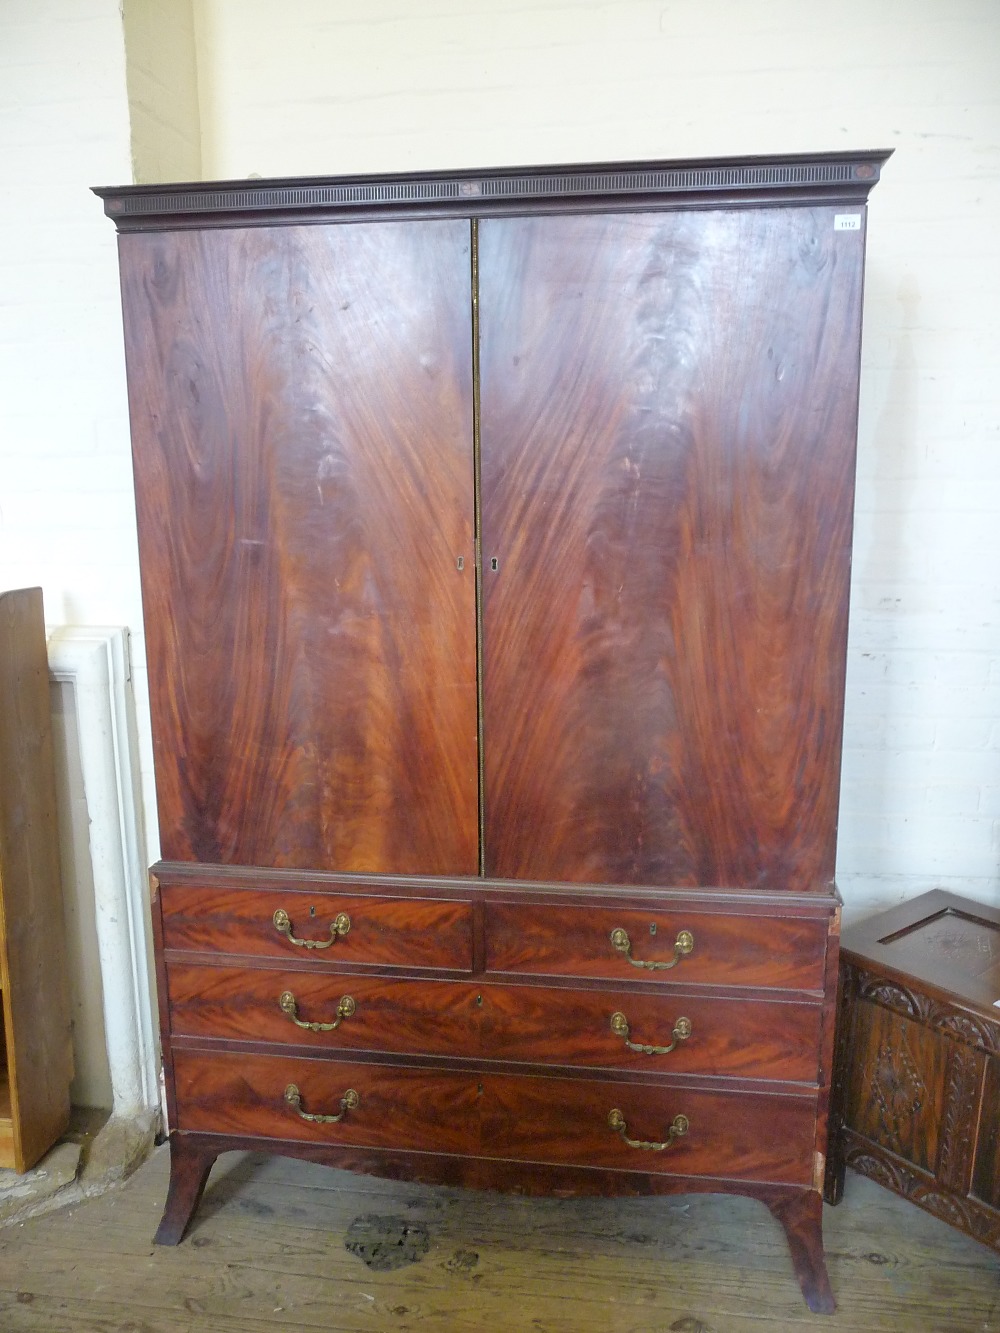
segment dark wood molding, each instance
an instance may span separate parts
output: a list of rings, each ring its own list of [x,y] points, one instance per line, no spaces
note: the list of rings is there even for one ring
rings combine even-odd
[[[657,906],[771,917],[789,916],[826,917],[842,900],[834,884],[813,892],[756,892],[751,896],[732,889],[701,885],[697,889],[608,884],[571,884],[545,881],[529,882],[477,876],[442,876],[372,875],[275,867],[212,864],[183,861],[159,861],[151,869],[163,886],[190,884],[211,888],[244,887],[312,892],[336,890],[397,897],[461,898],[471,902],[509,898],[522,904],[556,901],[566,905],[592,905],[598,892],[603,900],[626,900],[652,908]]]
[[[950,1004],[912,985],[908,987],[897,981],[854,966],[857,999],[870,1001],[920,1023],[953,1039],[989,1054],[1000,1054],[1000,1020],[963,1008],[953,1000]]]
[[[666,161],[544,166],[362,176],[278,178],[94,188],[120,232],[197,227],[265,225],[280,221],[316,222],[334,219],[431,216],[486,216],[549,211],[559,212],[721,207],[737,205],[864,203],[892,149],[854,152]]]

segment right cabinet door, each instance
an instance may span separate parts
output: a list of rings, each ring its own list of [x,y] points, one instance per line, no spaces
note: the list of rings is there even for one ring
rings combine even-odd
[[[479,223],[480,392],[485,873],[530,880],[809,889],[833,880],[851,543],[864,230],[838,229],[832,206],[495,219]]]

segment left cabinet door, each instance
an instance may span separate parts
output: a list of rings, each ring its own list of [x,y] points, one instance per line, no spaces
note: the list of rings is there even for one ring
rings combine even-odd
[[[131,234],[119,238],[161,850],[164,859],[376,873],[475,874],[478,866],[477,689],[476,683],[470,241],[468,222],[439,220],[325,226],[278,226]]]

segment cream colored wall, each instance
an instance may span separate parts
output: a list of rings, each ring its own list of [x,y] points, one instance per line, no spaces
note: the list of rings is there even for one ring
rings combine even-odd
[[[995,0],[845,0],[834,5],[808,0],[480,0],[285,0],[197,0],[204,167],[207,176],[384,170],[477,165],[907,145],[910,172],[956,150],[961,161],[995,138],[999,13]]]
[[[139,183],[195,180],[201,177],[201,136],[194,23],[191,0],[122,0],[134,180]]]
[[[858,504],[838,879],[850,914],[942,884],[988,899],[1000,890],[1000,373],[1000,273],[995,240],[1000,220],[1000,5],[994,0],[848,0],[832,5],[800,0],[588,0],[530,4],[522,0],[284,0],[195,0],[205,173],[217,177],[404,170],[457,166],[889,147],[896,151],[872,197],[860,429]]]

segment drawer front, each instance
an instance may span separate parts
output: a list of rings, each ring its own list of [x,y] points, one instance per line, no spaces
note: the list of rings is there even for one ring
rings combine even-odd
[[[816,1082],[822,1009],[810,1004],[724,1000],[680,994],[656,994],[531,986],[475,985],[467,982],[397,980],[346,973],[333,977],[325,973],[170,964],[167,973],[172,1033],[176,1035],[307,1045],[323,1050],[364,1050],[576,1066]]]
[[[494,973],[520,973],[688,983],[700,983],[819,990],[823,987],[828,930],[828,919],[712,914],[673,909],[666,911],[626,908],[488,903],[487,908],[487,970]]]
[[[347,1147],[442,1153],[558,1165],[591,1166],[656,1174],[691,1175],[811,1185],[816,1122],[816,1098],[715,1092],[581,1079],[496,1076],[295,1058],[174,1052],[179,1129],[323,1143]],[[686,1119],[686,1133],[671,1138],[679,1116]],[[308,1117],[341,1116],[337,1123],[324,1123]]]
[[[717,999],[680,994],[661,994],[520,986],[483,987],[481,1054],[487,1058],[567,1066],[599,1067],[655,1073],[739,1077],[815,1083],[818,1077],[818,1058],[822,1013],[818,1005]]]
[[[338,1144],[344,1146],[465,1154],[477,1152],[479,1138],[478,1081],[471,1075],[286,1056],[247,1056],[174,1050],[173,1058],[178,1130],[257,1136],[278,1139]],[[354,1091],[359,1103],[334,1124],[307,1119],[312,1115],[339,1115],[346,1093]],[[298,1088],[300,1099],[297,1106],[285,1096],[289,1088]]]
[[[175,885],[161,887],[162,918],[165,948],[299,959],[318,965],[360,964],[470,971],[472,964],[472,909],[467,901],[394,898],[339,893]],[[275,922],[275,913],[283,913],[283,930]]]
[[[465,982],[400,980],[346,973],[335,976],[313,972],[272,969],[249,971],[236,968],[169,964],[167,971],[171,1029],[174,1035],[261,1041],[309,1046],[323,1051],[350,1050],[457,1056],[474,1055],[478,1052],[480,1009],[475,1000],[480,991]],[[302,1024],[339,1025],[329,1030],[315,1031]]]
[[[492,1080],[482,1110],[482,1136],[489,1155],[542,1163],[592,1166],[657,1174],[674,1174],[811,1184],[816,1134],[816,1098],[709,1092],[682,1088],[574,1079],[537,1079],[513,1076]],[[685,1134],[671,1137],[678,1116],[687,1121]],[[619,1113],[617,1128],[611,1123],[614,1111]]]

